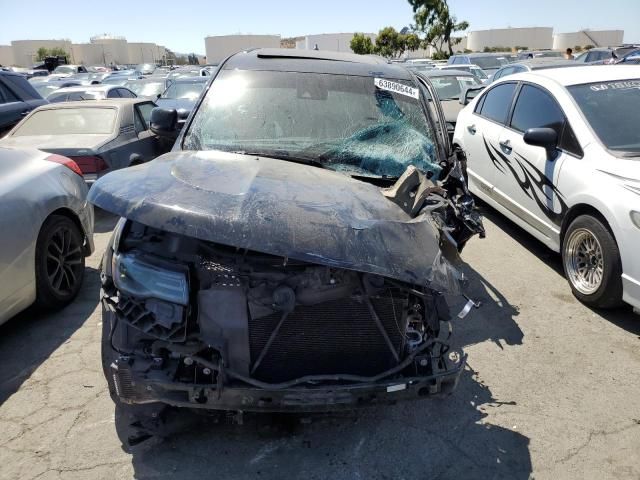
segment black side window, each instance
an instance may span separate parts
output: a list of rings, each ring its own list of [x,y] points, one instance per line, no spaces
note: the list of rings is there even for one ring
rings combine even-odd
[[[558,147],[581,157],[583,152],[571,127],[568,123],[562,110],[553,97],[545,91],[530,85],[523,85],[518,96],[515,106],[510,126],[516,130],[523,132],[530,128],[552,128],[558,133]]]
[[[15,102],[19,101],[19,100],[12,91],[7,88],[4,84],[0,82],[0,103],[6,103]]]
[[[555,129],[560,139],[565,120],[563,112],[551,96],[538,88],[524,84],[517,99],[511,122],[511,127],[518,131],[523,132],[530,128],[550,128]]]
[[[516,87],[516,83],[504,83],[493,88],[487,92],[482,100],[478,105],[475,112],[491,120],[504,124],[506,121]]]
[[[118,89],[119,93],[122,98],[136,98],[136,95],[132,92],[125,88],[122,88]]]
[[[112,89],[108,91],[107,98],[120,98],[120,96],[118,92],[119,89]]]

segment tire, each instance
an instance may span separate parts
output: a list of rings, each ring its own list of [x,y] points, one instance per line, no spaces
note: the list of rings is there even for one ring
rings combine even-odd
[[[618,246],[611,232],[600,219],[590,215],[582,215],[573,220],[564,236],[562,248],[562,257],[565,275],[576,298],[590,307],[606,309],[622,306],[622,266]]]
[[[35,266],[36,288],[36,308],[44,310],[58,310],[69,304],[77,295],[81,288],[84,276],[85,262],[83,247],[84,235],[74,222],[66,216],[56,215],[51,215],[44,223],[39,233],[36,245]]]

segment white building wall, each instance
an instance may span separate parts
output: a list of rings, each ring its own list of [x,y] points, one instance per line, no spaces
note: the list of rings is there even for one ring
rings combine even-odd
[[[102,46],[104,49],[102,53],[107,65],[108,64],[126,64],[133,63],[129,61],[129,53],[127,41],[124,37],[100,36],[90,38],[91,43]]]
[[[333,33],[329,34],[308,35],[303,40],[296,42],[296,48],[301,49],[314,50],[317,44],[318,50],[352,53],[350,46],[354,33]],[[376,34],[370,33],[363,34],[371,39],[375,44]]]
[[[14,64],[13,50],[10,45],[0,45],[0,65],[9,66]]]
[[[134,64],[149,63],[156,63],[161,60],[161,56],[158,58],[158,48],[155,43],[141,42],[127,44],[128,50],[128,63]]]
[[[87,43],[83,43],[81,44],[72,44],[72,57],[69,62],[76,64],[81,64],[90,66],[95,65],[104,65],[103,50],[102,45]]]
[[[624,30],[608,30],[602,31],[584,30],[579,32],[561,33],[553,35],[553,49],[564,50],[578,46],[583,47],[587,45],[592,45],[596,47],[603,47],[619,45],[623,43],[624,34]]]
[[[551,49],[553,46],[553,28],[549,27],[533,27],[531,28],[517,28],[497,29],[473,31],[469,32],[467,38],[467,48],[473,51],[481,51],[486,47],[502,47],[513,48],[517,46],[523,46],[529,49]]]
[[[205,38],[205,46],[207,63],[219,63],[230,55],[249,48],[280,48],[280,35],[228,35],[226,36],[209,36]]]
[[[72,53],[72,43],[68,40],[17,40],[11,42],[13,54],[13,62],[16,66],[29,67],[36,63],[36,53],[39,48],[43,47],[48,49],[55,48],[62,48],[70,57]]]

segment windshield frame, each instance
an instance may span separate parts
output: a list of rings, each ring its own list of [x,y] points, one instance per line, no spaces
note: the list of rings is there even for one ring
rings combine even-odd
[[[427,125],[432,131],[432,140],[435,147],[435,153],[440,163],[445,162],[450,163],[449,155],[450,145],[446,143],[448,139],[442,132],[446,132],[446,126],[441,125],[440,119],[433,117],[432,112],[427,102],[431,98],[436,108],[444,119],[441,105],[437,99],[437,94],[429,79],[422,75],[417,75],[412,71],[408,71],[413,83],[420,93],[419,98],[419,103]],[[192,127],[193,123],[202,107],[203,103],[207,98],[210,90],[220,75],[227,70],[225,66],[233,56],[230,56],[220,63],[206,83],[189,116],[184,126],[180,131],[174,145],[174,150],[180,150],[185,151],[190,149],[185,148],[185,142]],[[260,70],[258,71],[305,73],[309,72],[293,70]],[[371,74],[367,78],[374,78]],[[434,97],[431,92],[433,92],[436,96]],[[446,167],[443,172],[447,171]],[[247,71],[254,71],[250,69]]]

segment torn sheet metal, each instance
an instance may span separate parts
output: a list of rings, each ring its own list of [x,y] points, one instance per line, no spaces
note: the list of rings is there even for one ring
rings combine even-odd
[[[88,198],[95,205],[105,210],[155,228],[221,244],[314,263],[376,274],[453,293],[459,293],[460,274],[442,254],[440,232],[432,214],[423,214],[413,218],[397,205],[386,198],[378,187],[337,172],[275,159],[212,151],[208,152],[174,152],[146,164],[111,173],[100,179],[91,189]]]

